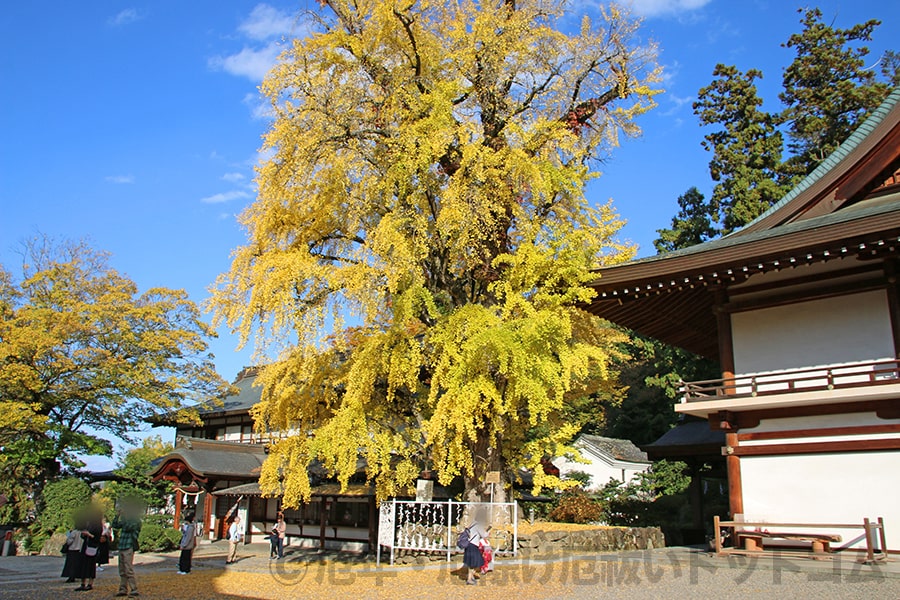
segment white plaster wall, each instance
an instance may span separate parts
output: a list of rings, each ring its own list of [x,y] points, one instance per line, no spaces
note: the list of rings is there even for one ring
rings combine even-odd
[[[752,373],[894,357],[894,352],[886,293],[882,289],[868,292],[737,313],[731,315],[735,368],[737,374]]]
[[[771,457],[741,457],[741,470],[745,517],[747,521],[759,520],[777,522],[818,523],[862,523],[864,518],[884,517],[888,548],[900,551],[900,478],[896,477],[900,469],[900,452],[896,451],[777,456]],[[832,530],[842,536],[843,541],[833,547],[865,548],[864,540],[848,543],[864,534],[861,527],[859,530]]]
[[[883,425],[891,422],[878,418],[875,412],[858,412],[842,414],[806,416],[770,419],[763,419],[758,426],[740,430],[740,433],[754,433],[787,431],[801,429],[820,429],[840,427],[852,427],[872,425]],[[778,440],[779,444],[786,440]],[[742,446],[747,442],[741,442]],[[803,439],[797,441],[807,441]]]
[[[612,464],[599,458],[594,457],[582,449],[582,457],[588,459],[588,463],[573,462],[561,457],[551,461],[560,471],[560,476],[564,478],[567,474],[573,471],[579,471],[589,473],[591,477],[588,489],[595,490],[601,488],[608,483],[610,479],[623,482],[631,481],[639,473],[645,471],[649,468],[649,464],[628,463]]]

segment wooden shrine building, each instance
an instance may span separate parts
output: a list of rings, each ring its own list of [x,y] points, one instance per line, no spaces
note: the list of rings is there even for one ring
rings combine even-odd
[[[266,456],[265,439],[254,431],[249,409],[261,400],[261,387],[254,385],[257,372],[253,369],[244,369],[233,382],[239,393],[199,410],[201,425],[186,425],[164,419],[157,420],[155,424],[176,427],[175,449],[159,461],[151,474],[152,478],[172,481],[175,488],[176,528],[185,507],[194,510],[202,526],[204,539],[215,540],[225,537],[232,517],[239,514],[245,530],[245,542],[263,541],[276,521],[278,511],[282,509],[280,498],[263,498],[258,485],[261,466]],[[313,486],[311,502],[296,509],[283,509],[290,543],[321,548],[360,550],[374,547],[378,526],[374,490],[366,483],[363,467],[343,492],[337,483],[328,479],[324,470],[311,467],[310,475]]]
[[[900,289],[898,283],[900,240],[900,89],[896,89],[844,144],[766,213],[736,233],[689,248],[602,269],[593,285],[597,294],[588,310],[636,332],[720,361],[722,376],[716,381],[688,382],[676,412],[706,420],[711,431],[723,433],[730,513],[754,520],[860,524],[864,517],[884,517],[888,548],[900,550],[900,358]]]

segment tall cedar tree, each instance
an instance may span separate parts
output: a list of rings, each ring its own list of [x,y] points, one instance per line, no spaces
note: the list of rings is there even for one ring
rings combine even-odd
[[[870,49],[857,44],[869,40],[880,21],[872,20],[843,30],[823,23],[820,9],[800,9],[803,31],[791,36],[783,47],[795,49],[796,57],[784,72],[781,99],[785,109],[778,113],[763,112],[755,83],[763,74],[754,68],[743,73],[734,66],[717,65],[713,73],[715,81],[700,90],[694,110],[702,125],[718,128],[704,137],[703,147],[713,153],[709,166],[711,177],[716,184],[709,202],[681,208],[670,229],[661,230],[656,249],[673,249],[674,240],[697,240],[694,228],[712,216],[714,236],[726,234],[747,224],[764,212],[842,143],[900,81],[900,60],[895,52],[889,50],[879,60],[881,79],[863,62]],[[782,162],[785,150],[791,154]]]
[[[607,361],[621,335],[578,307],[592,297],[591,268],[630,258],[633,250],[614,241],[620,223],[610,206],[591,207],[582,194],[592,161],[616,145],[621,134],[637,135],[636,117],[651,108],[657,71],[653,49],[632,43],[637,24],[615,7],[603,10],[599,24],[585,18],[573,35],[559,30],[566,3],[551,0],[405,3],[331,0],[313,17],[309,37],[294,40],[261,86],[276,116],[262,149],[268,157],[258,171],[259,198],[242,216],[249,238],[213,291],[217,316],[267,352],[282,341],[280,358],[262,370],[263,397],[254,414],[258,429],[281,433],[273,442],[259,482],[265,493],[283,492],[287,507],[310,498],[307,464],[319,457],[345,486],[363,458],[380,497],[407,492],[422,468],[435,472],[441,484],[463,475],[469,499],[488,496],[485,473],[498,470],[507,484],[520,466],[533,470],[537,488],[558,483],[539,468],[542,456],[560,453],[581,424],[565,420],[564,406],[597,378],[608,378]]]
[[[668,252],[702,243],[714,237],[717,233],[713,224],[714,218],[712,208],[706,201],[702,193],[695,187],[691,187],[682,195],[678,197],[679,212],[672,219],[671,228],[656,230],[660,237],[653,242],[658,254]]]
[[[139,294],[135,283],[108,267],[108,256],[82,243],[58,243],[39,237],[24,245],[21,281],[15,283],[11,274],[0,265],[0,468],[0,492],[8,496],[3,515],[10,520],[23,520],[44,484],[58,476],[63,469],[83,466],[77,455],[112,455],[111,438],[129,439],[129,433],[142,425],[145,418],[162,411],[173,411],[192,403],[223,395],[231,388],[217,376],[205,340],[215,334],[201,321],[199,311],[183,291],[155,288]]]
[[[783,141],[781,133],[776,129],[776,118],[760,110],[762,104],[754,81],[763,76],[760,71],[752,69],[743,74],[736,67],[717,64],[713,73],[715,80],[708,86],[700,90],[698,101],[692,106],[702,125],[716,126],[721,128],[706,135],[701,145],[714,155],[709,164],[710,174],[715,183],[709,209],[722,224],[721,233],[727,234],[751,221],[767,209],[787,191],[787,186],[779,184],[779,171]]]
[[[781,115],[789,138],[788,147],[793,155],[785,163],[785,172],[792,175],[806,175],[839,146],[856,128],[861,121],[884,100],[891,88],[890,81],[897,80],[897,65],[893,53],[888,53],[882,71],[888,81],[878,81],[876,69],[867,68],[866,59],[870,51],[867,46],[851,47],[855,44],[869,41],[880,21],[873,19],[846,29],[835,28],[822,22],[822,12],[818,8],[798,10],[802,15],[803,31],[790,37],[783,47],[795,49],[796,57],[783,74],[783,91],[779,96],[785,108]]]

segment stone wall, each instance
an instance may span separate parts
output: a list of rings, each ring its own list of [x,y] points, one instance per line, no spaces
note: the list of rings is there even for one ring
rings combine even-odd
[[[524,557],[537,557],[565,552],[608,552],[638,550],[661,548],[665,546],[665,541],[661,530],[656,527],[598,527],[597,529],[575,530],[538,530],[529,534],[518,534],[519,554]]]
[[[518,557],[523,558],[539,558],[574,552],[612,552],[653,549],[666,547],[662,531],[656,527],[611,527],[599,526],[593,529],[567,530],[537,530],[532,533],[518,533]],[[395,557],[395,564],[426,564],[430,562],[446,561],[446,551],[436,552],[405,550],[396,550]],[[453,560],[462,561],[462,551],[453,548]],[[389,550],[382,549],[382,560],[386,560],[384,552]],[[498,560],[503,560],[507,556],[499,556]],[[553,524],[548,522],[547,527],[552,528]]]

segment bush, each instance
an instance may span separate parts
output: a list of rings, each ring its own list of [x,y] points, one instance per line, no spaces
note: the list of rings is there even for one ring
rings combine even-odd
[[[154,552],[169,551],[178,548],[181,538],[181,532],[169,526],[166,526],[154,521],[158,521],[158,519],[147,520],[143,523],[138,540],[139,550],[142,552]]]
[[[39,513],[35,522],[31,527],[26,544],[29,550],[36,551],[40,550],[45,542],[54,532],[65,532],[74,526],[75,514],[88,506],[91,500],[92,492],[90,486],[84,481],[77,478],[71,477],[47,484],[42,491],[39,506]]]
[[[562,494],[557,505],[547,516],[551,521],[573,523],[587,523],[599,521],[603,515],[602,505],[593,499],[581,488],[574,488]]]
[[[659,526],[670,527],[680,525],[682,509],[687,505],[686,490],[690,482],[690,477],[685,475],[686,465],[681,462],[668,462],[664,460],[654,463],[648,472],[638,474],[637,480],[626,484],[614,481],[609,482],[599,493],[605,507],[605,521],[611,525],[628,526]]]

